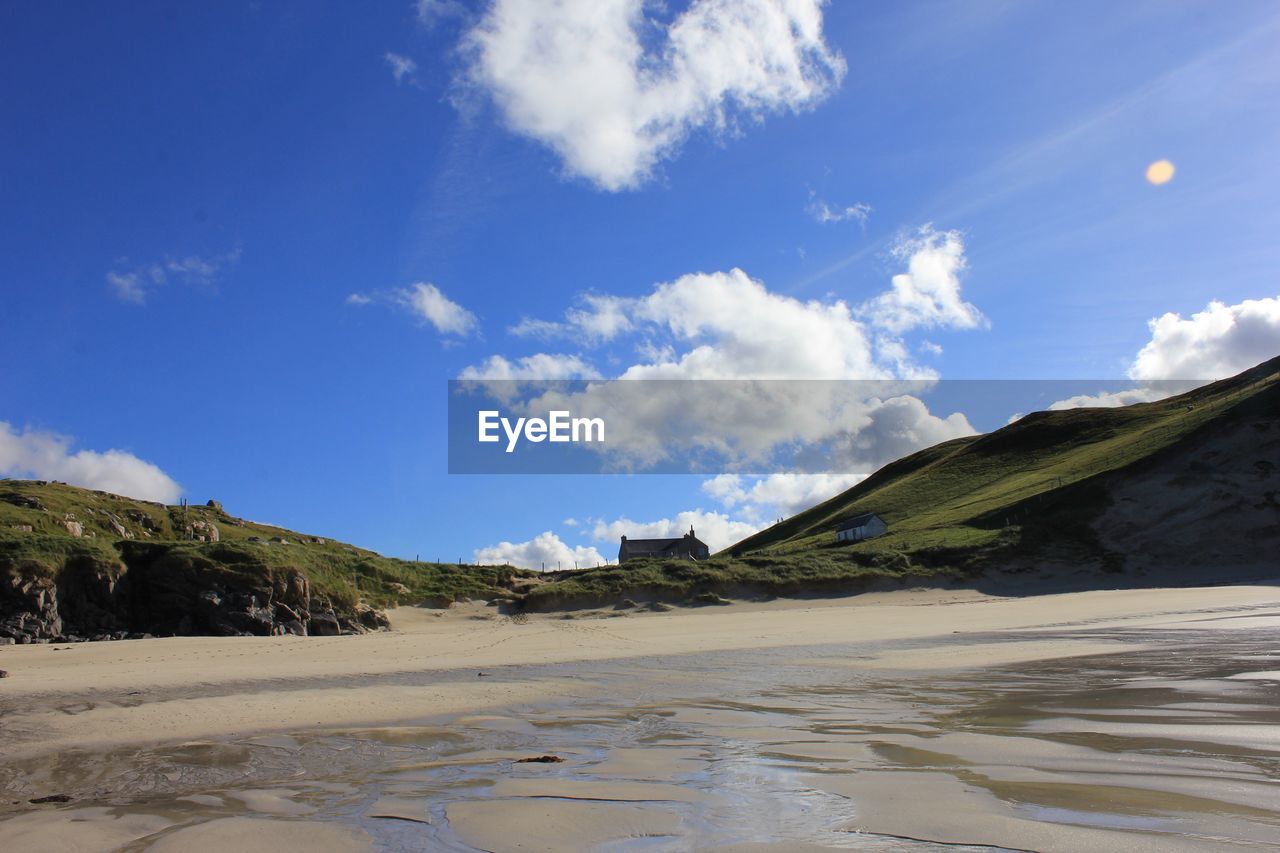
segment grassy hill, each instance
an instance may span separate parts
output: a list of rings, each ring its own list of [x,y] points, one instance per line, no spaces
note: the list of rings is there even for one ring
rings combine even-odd
[[[459,598],[511,598],[510,583],[527,573],[513,569],[402,561],[337,541],[233,517],[214,502],[207,506],[168,506],[51,482],[0,480],[0,637],[43,639],[59,636],[112,636],[131,633],[339,633],[381,625],[374,609],[398,602],[444,604]]]
[[[1118,407],[1033,413],[993,433],[945,442],[889,464],[852,489],[746,539],[700,565],[652,562],[574,573],[525,591],[531,607],[546,608],[613,597],[713,596],[747,591],[782,594],[861,589],[883,580],[975,582],[1013,574],[1062,577],[1077,573],[1083,585],[1209,581],[1262,572],[1280,537],[1280,477],[1274,469],[1280,462],[1280,359],[1274,359],[1239,375],[1160,402]],[[856,544],[835,543],[835,531],[841,520],[863,512],[878,512],[890,526],[887,536]],[[1215,536],[1233,547],[1218,547]]]

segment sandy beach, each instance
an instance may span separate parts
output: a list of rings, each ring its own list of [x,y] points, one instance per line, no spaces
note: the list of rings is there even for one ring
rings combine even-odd
[[[969,591],[899,591],[839,599],[758,602],[666,612],[603,611],[512,620],[479,602],[442,611],[402,607],[393,614],[394,631],[355,637],[182,638],[0,648],[0,735],[6,850],[386,849],[578,849],[643,843],[650,847],[927,849],[925,841],[1042,850],[1236,848],[1280,838],[1280,710],[1280,591],[1269,585],[992,597]],[[562,762],[516,763],[545,753]]]

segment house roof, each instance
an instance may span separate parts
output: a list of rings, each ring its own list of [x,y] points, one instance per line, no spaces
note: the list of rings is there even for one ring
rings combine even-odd
[[[879,517],[877,513],[869,512],[852,517],[841,522],[837,528],[837,531],[841,531],[861,527],[868,523],[871,519]]]
[[[621,545],[630,553],[645,553],[656,554],[677,549],[684,544],[706,547],[705,543],[693,536],[686,535],[681,537],[665,539],[625,539]]]

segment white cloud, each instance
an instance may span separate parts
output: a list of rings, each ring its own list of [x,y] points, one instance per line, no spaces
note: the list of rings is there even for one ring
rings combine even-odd
[[[72,451],[72,441],[68,438],[50,433],[31,430],[16,431],[6,422],[0,422],[0,475],[60,481],[73,485],[169,504],[176,502],[181,493],[181,487],[157,466],[124,451],[114,449],[101,452],[86,450]]]
[[[373,301],[371,297],[358,293],[353,293],[348,295],[344,301],[347,305],[359,307],[367,305]]]
[[[394,293],[394,301],[406,308],[423,320],[430,323],[442,334],[453,334],[464,337],[473,332],[477,324],[477,318],[469,311],[445,296],[434,284],[419,282],[406,289],[399,290]]]
[[[389,51],[384,54],[384,59],[391,70],[396,83],[400,84],[406,77],[412,82],[414,73],[417,69],[417,63],[411,58]]]
[[[1148,322],[1152,337],[1138,354],[1129,371],[1130,377],[1137,380],[1192,379],[1214,380],[1231,376],[1280,354],[1280,297],[1241,301],[1233,306],[1214,300],[1203,310],[1185,319],[1176,313],[1167,313]]]
[[[850,488],[865,479],[866,474],[837,474],[825,473],[811,474],[775,473],[764,477],[754,478],[731,474],[722,474],[703,482],[701,489],[728,509],[737,509],[747,518],[758,519],[767,515],[771,518],[780,516],[787,517],[816,505]]]
[[[211,286],[216,283],[219,272],[227,266],[236,264],[240,257],[240,250],[236,249],[225,254],[211,258],[191,255],[179,258],[170,257],[160,261],[135,267],[128,270],[109,271],[104,277],[118,299],[142,305],[153,290],[171,283],[196,286]]]
[[[499,355],[492,356],[480,364],[467,367],[458,375],[461,380],[547,380],[599,378],[599,373],[590,365],[577,356],[539,353],[530,356],[509,360]]]
[[[811,190],[809,202],[805,212],[819,224],[828,224],[837,223],[853,219],[864,227],[873,209],[869,204],[861,202],[842,207],[832,207],[825,201],[817,197],[815,193]]]
[[[735,382],[595,382],[572,391],[559,386],[524,401],[523,415],[561,409],[604,419],[611,426],[607,446],[597,446],[620,471],[674,461],[673,448],[728,462],[725,470],[750,470],[780,448],[825,444],[823,451],[808,451],[803,470],[864,473],[906,452],[974,431],[961,414],[939,419],[910,396],[933,380],[937,373],[916,363],[903,339],[873,324],[884,313],[923,312],[922,303],[877,298],[856,309],[840,299],[803,301],[771,291],[741,270],[690,274],[660,285],[640,298],[591,294],[555,322],[525,320],[516,331],[601,343],[629,336],[640,359],[613,375],[622,380],[739,380]],[[890,297],[907,292],[930,293],[929,310],[952,321],[957,312],[977,311],[960,300],[957,272],[964,264],[963,243],[956,233],[940,235],[926,229],[915,243],[916,252],[902,257],[914,278],[927,280],[928,286],[911,290],[896,278]],[[462,379],[597,377],[577,356],[541,354],[513,363],[499,355],[463,372]],[[512,389],[505,388],[504,403],[513,403]],[[768,380],[832,380],[802,382]]]
[[[636,187],[649,177],[658,161],[673,155],[692,130],[733,131],[739,118],[757,122],[770,113],[802,110],[822,100],[838,85],[846,69],[843,59],[823,42],[823,0],[696,0],[668,22],[646,13],[660,10],[642,0],[495,0],[482,20],[466,37],[472,60],[469,79],[490,94],[512,128],[549,146],[561,157],[567,170],[611,191]]]
[[[1096,394],[1076,395],[1050,404],[1046,410],[1056,411],[1080,408],[1113,408],[1160,400],[1178,392],[1167,386],[1148,386],[1124,389],[1117,391],[1102,391]],[[1021,415],[1015,415],[1010,422],[1020,419]]]
[[[626,334],[642,334],[649,361],[631,366],[620,378],[742,378],[859,379],[933,376],[932,371],[915,365],[898,334],[918,326],[984,327],[982,312],[962,299],[960,274],[966,266],[964,241],[958,231],[938,232],[927,226],[895,245],[894,255],[908,270],[891,278],[891,289],[855,307],[843,301],[802,301],[771,291],[739,269],[722,272],[689,274],[656,286],[650,294],[638,298],[588,293],[558,321],[526,319],[511,329],[514,334],[569,338],[587,344],[608,342]],[[936,354],[941,348],[927,342],[921,348]],[[659,346],[654,341],[659,335],[670,340]]]
[[[662,335],[681,348],[679,356],[674,349],[652,350],[650,354],[666,357],[629,367],[619,378],[634,379],[695,379],[778,378],[795,379],[888,378],[890,374],[878,364],[865,327],[855,319],[852,308],[841,300],[826,303],[814,300],[805,302],[772,292],[740,269],[724,272],[691,274],[657,286],[651,294],[636,299],[598,298],[566,318],[573,327],[596,329],[604,340],[642,324],[647,332]],[[613,321],[614,317],[629,318],[627,323]]]
[[[709,549],[713,552],[723,549],[758,531],[760,526],[750,522],[732,519],[726,514],[695,509],[678,513],[675,517],[646,522],[636,522],[626,518],[609,521],[594,519],[591,536],[593,540],[617,545],[623,535],[636,539],[649,538],[678,538],[693,528],[698,538],[708,545]]]
[[[879,327],[896,334],[918,327],[947,327],[970,329],[985,326],[987,321],[976,307],[961,298],[960,274],[967,268],[962,237],[957,231],[938,232],[926,224],[914,235],[900,239],[892,250],[894,257],[907,262],[908,272],[893,276],[891,289],[862,306],[859,314]]]
[[[108,282],[114,290],[117,297],[123,301],[132,302],[136,304],[144,304],[146,296],[146,291],[139,273],[122,273],[110,272],[105,276]]]
[[[630,301],[616,296],[588,293],[580,297],[578,306],[568,310],[562,322],[526,318],[508,330],[511,334],[549,339],[559,337],[572,337],[593,344],[608,341],[635,328],[632,320],[628,315]]]
[[[1244,301],[1231,306],[1214,299],[1204,310],[1185,319],[1172,311],[1148,322],[1151,338],[1138,353],[1127,372],[1136,383],[1135,387],[1075,396],[1054,402],[1047,409],[1058,410],[1086,407],[1117,407],[1160,400],[1191,389],[1205,382],[1230,377],[1280,354],[1280,297]]]
[[[520,568],[539,570],[544,568],[548,570],[580,568],[591,567],[608,562],[596,548],[588,546],[570,547],[551,531],[545,531],[533,539],[524,542],[514,543],[506,541],[474,550],[474,561],[481,565],[510,565]]]

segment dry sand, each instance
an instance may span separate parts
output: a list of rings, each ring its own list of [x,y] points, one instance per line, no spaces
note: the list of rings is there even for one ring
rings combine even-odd
[[[567,768],[533,767],[507,779],[482,776],[513,756],[502,744],[548,741],[559,728],[628,724],[645,715],[728,742],[755,744],[744,786],[777,784],[774,766],[822,771],[799,788],[818,803],[729,839],[747,850],[812,844],[788,825],[852,802],[858,818],[835,822],[846,839],[861,833],[1044,849],[1099,849],[1115,843],[1117,827],[1082,820],[1089,789],[1112,785],[1117,809],[1145,815],[1142,796],[1155,796],[1197,815],[1202,831],[1255,844],[1255,823],[1272,826],[1274,782],[1231,761],[1194,765],[1146,757],[1121,771],[1085,746],[1054,741],[1063,733],[1095,738],[1215,739],[1222,750],[1280,756],[1280,728],[1264,719],[1211,728],[1216,691],[1270,689],[1276,660],[1255,648],[1256,666],[1197,684],[1151,676],[1146,691],[1187,691],[1187,708],[1053,708],[998,735],[939,729],[919,715],[929,696],[852,691],[829,710],[818,692],[784,704],[663,702],[665,695],[694,694],[703,684],[751,682],[750,661],[775,661],[761,666],[939,685],[942,672],[962,672],[953,695],[989,688],[982,673],[992,667],[1058,661],[1038,677],[1071,681],[1073,659],[1165,654],[1185,637],[1253,637],[1280,629],[1280,593],[1272,586],[1106,591],[996,599],[969,591],[902,591],[842,599],[756,603],[670,612],[536,617],[521,625],[477,604],[442,612],[405,608],[393,613],[394,632],[342,638],[182,638],[90,644],[1,648],[0,750],[26,768],[71,749],[106,757],[160,744],[249,744],[288,756],[302,748],[298,738],[331,729],[384,749],[407,749],[466,730],[477,741],[453,752],[401,764],[363,814],[436,833],[445,824],[452,842],[489,850],[572,849],[637,842],[680,849],[719,839],[705,827],[727,809],[752,809],[722,801],[724,783],[704,780],[734,765],[708,761],[706,743],[656,740],[608,744],[604,756],[561,744]],[[357,849],[372,843],[365,829],[325,814],[324,797],[351,798],[361,782],[320,787],[202,791],[144,815],[80,802],[60,809],[23,807],[0,826],[9,849],[260,849]],[[1141,821],[1120,834],[1134,850],[1204,847]],[[451,801],[432,812],[424,794],[447,771],[454,787],[437,789]],[[1040,812],[1010,805],[1020,797],[1038,798]],[[459,778],[484,795],[458,797]],[[196,821],[183,808],[209,810]]]

